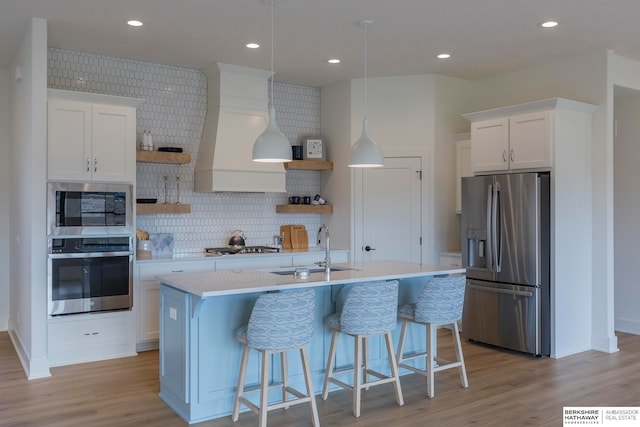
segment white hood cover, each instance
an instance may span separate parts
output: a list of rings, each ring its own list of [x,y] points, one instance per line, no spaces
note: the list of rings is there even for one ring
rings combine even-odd
[[[216,63],[204,70],[208,80],[208,102],[206,120],[195,166],[195,192],[285,192],[285,170],[281,163],[260,163],[252,161],[252,145],[266,127],[268,115],[268,80],[271,75],[269,71],[220,63]]]

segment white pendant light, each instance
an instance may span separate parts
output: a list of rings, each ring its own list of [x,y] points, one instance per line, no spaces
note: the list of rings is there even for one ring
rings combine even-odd
[[[364,60],[365,64],[364,71],[364,106],[365,112],[363,120],[362,132],[360,137],[351,148],[348,166],[360,168],[379,167],[383,166],[383,154],[378,146],[369,135],[368,130],[368,124],[366,116],[367,102],[367,27],[373,23],[371,20],[363,20],[356,23],[365,29],[365,39]]]
[[[260,136],[256,140],[253,146],[252,155],[252,160],[256,162],[276,163],[292,161],[292,150],[290,142],[286,137],[279,129],[275,120],[275,110],[273,106],[273,102],[274,52],[274,3],[278,0],[271,0],[271,70],[269,120],[266,128]]]

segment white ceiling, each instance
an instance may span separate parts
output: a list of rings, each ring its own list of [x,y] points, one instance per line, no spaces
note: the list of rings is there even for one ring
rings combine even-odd
[[[275,80],[317,87],[352,78],[362,77],[364,73],[364,30],[355,24],[358,20],[369,19],[375,22],[368,30],[368,77],[380,76],[437,73],[471,80],[524,68],[599,49],[612,49],[621,55],[640,60],[640,3],[636,0],[277,0],[275,7]],[[53,47],[197,69],[219,62],[270,69],[270,0],[0,0],[0,65],[8,66],[31,17],[45,18],[48,23],[48,44]],[[541,30],[536,24],[550,18],[560,21],[560,26],[551,30]],[[146,25],[137,29],[126,26],[125,21],[133,18],[142,20]],[[248,41],[258,41],[263,47],[257,51],[243,47]],[[446,61],[436,60],[435,55],[442,51],[451,52],[452,58]],[[331,57],[339,57],[343,62],[336,66],[325,62]]]

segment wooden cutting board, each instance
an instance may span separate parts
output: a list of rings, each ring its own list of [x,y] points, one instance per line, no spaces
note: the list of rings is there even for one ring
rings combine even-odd
[[[281,225],[280,230],[281,236],[284,236],[282,241],[282,245],[283,249],[297,249],[308,250],[308,234],[304,225]]]
[[[282,239],[282,248],[285,249],[292,249],[291,229],[291,225],[281,225],[280,228],[280,235]]]
[[[306,229],[303,225],[301,229],[297,229],[297,249],[304,250],[308,250],[308,234]]]

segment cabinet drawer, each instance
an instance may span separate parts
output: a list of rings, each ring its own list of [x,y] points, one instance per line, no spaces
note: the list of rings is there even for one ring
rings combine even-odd
[[[454,267],[462,267],[462,263],[461,256],[460,254],[442,254],[439,258],[439,263],[441,266]]]
[[[308,265],[323,261],[325,260],[325,251],[314,251],[306,254],[293,254],[293,266]],[[331,263],[343,263],[348,261],[347,251],[331,251]]]
[[[159,275],[181,272],[191,272],[211,270],[215,270],[217,264],[212,260],[200,260],[196,261],[188,261],[153,263],[138,264],[138,280],[155,280],[155,277]]]
[[[48,325],[48,355],[52,366],[118,357],[135,354],[135,342],[132,313],[129,311],[105,314],[70,316],[59,318],[50,319]]]

